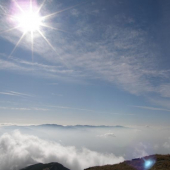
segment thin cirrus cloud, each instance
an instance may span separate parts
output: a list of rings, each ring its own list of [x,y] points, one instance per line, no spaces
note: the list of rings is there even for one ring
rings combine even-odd
[[[3,92],[0,92],[0,95],[7,95],[12,96],[25,97],[35,97],[33,95],[25,94],[26,93],[21,93],[13,91],[7,91]]]
[[[12,110],[25,111],[49,111],[49,109],[43,108],[29,108],[15,107],[0,107],[0,109],[7,110]]]
[[[74,78],[76,77],[80,77],[80,73],[81,72],[77,73],[73,70],[66,68],[63,66],[58,66],[43,64],[38,63],[34,62],[34,63],[32,62],[21,60],[14,58],[6,60],[5,56],[4,58],[4,53],[3,56],[1,53],[2,57],[0,60],[0,70],[7,70],[14,71],[20,74],[26,74],[35,76],[39,76],[49,78],[55,79],[57,78],[61,78],[65,77],[65,79],[71,79],[70,77]]]
[[[45,105],[49,108],[51,108],[56,109],[54,108],[63,109],[76,110],[81,111],[92,112],[100,114],[102,113],[103,114],[111,114],[115,115],[113,114],[118,115],[127,115],[132,116],[136,114],[126,113],[128,114],[117,113],[113,113],[109,112],[111,113],[105,112],[103,112],[95,110],[86,109],[80,108],[76,108],[64,106],[57,106]]]
[[[134,107],[142,109],[151,110],[157,111],[161,111],[170,112],[170,110],[162,108],[153,107],[143,106],[132,106]]]
[[[149,98],[149,100],[150,102],[161,106],[168,109],[169,111],[170,109],[170,104],[169,106],[170,100],[167,98],[156,98],[152,99],[154,98]]]
[[[64,77],[68,80],[70,76],[88,79],[100,79],[115,84],[120,88],[132,94],[139,95],[147,95],[154,93],[163,97],[169,97],[169,89],[166,82],[170,80],[169,74],[170,70],[156,67],[158,63],[156,59],[158,58],[157,44],[150,39],[147,31],[137,28],[141,27],[135,19],[127,15],[117,14],[113,15],[110,21],[105,24],[100,22],[103,13],[95,12],[96,22],[92,23],[87,21],[87,18],[93,16],[96,9],[92,10],[87,4],[87,8],[76,8],[76,16],[75,13],[75,9],[69,10],[67,12],[69,17],[76,17],[77,21],[73,28],[69,21],[68,23],[59,23],[65,25],[73,35],[73,37],[66,33],[60,33],[56,31],[50,30],[47,36],[51,43],[55,48],[55,53],[43,40],[42,42],[40,37],[35,40],[36,41],[34,51],[47,61],[53,63],[53,66],[45,65],[23,61],[6,61],[1,59],[0,63],[7,63],[2,68],[17,70],[23,70],[28,73],[32,69],[31,65],[34,65],[34,70],[37,75],[55,78]],[[0,36],[14,44],[16,43],[16,38],[19,38],[19,33],[16,32],[0,35]],[[25,49],[30,50],[27,40],[23,40],[19,47]],[[152,81],[152,76],[161,81],[156,84]],[[2,18],[4,28],[9,27],[4,18]],[[99,37],[97,41],[91,40],[90,37]],[[85,18],[83,14],[89,14]],[[124,26],[121,25],[123,21]]]

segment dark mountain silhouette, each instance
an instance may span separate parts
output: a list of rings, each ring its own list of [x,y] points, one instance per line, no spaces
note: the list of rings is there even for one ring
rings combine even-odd
[[[130,161],[126,161],[122,163],[114,165],[109,165],[93,167],[85,169],[86,170],[170,170],[170,155],[150,155],[152,156],[143,157],[145,158],[134,159]]]
[[[54,163],[44,164],[40,163],[38,164],[32,165],[23,169],[20,170],[68,170],[70,169],[66,168],[62,165],[58,163]]]

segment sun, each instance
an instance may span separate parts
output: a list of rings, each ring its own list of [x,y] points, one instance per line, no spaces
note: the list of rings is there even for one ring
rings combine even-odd
[[[14,52],[26,35],[28,34],[32,35],[30,37],[32,56],[32,60],[33,58],[34,48],[34,44],[35,34],[39,33],[39,36],[41,36],[51,48],[55,51],[55,49],[48,39],[46,37],[44,33],[43,32],[43,27],[46,27],[52,29],[56,29],[57,31],[57,28],[54,28],[45,22],[43,21],[45,21],[52,16],[58,13],[58,12],[53,13],[45,16],[41,16],[41,11],[43,7],[46,0],[44,0],[42,4],[39,7],[37,4],[37,0],[26,0],[22,1],[12,0],[13,4],[13,10],[11,11],[15,11],[10,15],[10,18],[14,25],[14,27],[4,32],[8,32],[16,29],[23,33],[9,56],[10,58]]]
[[[4,33],[5,32],[10,32],[17,29],[18,30],[21,32],[22,32],[22,34],[18,41],[16,42],[15,46],[9,56],[10,58],[14,52],[26,35],[28,34],[30,35],[32,56],[32,61],[33,59],[34,47],[34,43],[35,35],[35,33],[37,38],[37,33],[39,33],[39,36],[43,38],[46,42],[52,49],[52,50],[56,52],[56,50],[50,42],[45,35],[45,31],[43,31],[43,27],[58,31],[66,32],[68,32],[60,29],[58,29],[53,27],[47,23],[47,20],[55,15],[73,8],[80,5],[80,4],[75,5],[59,11],[45,15],[46,16],[41,16],[41,9],[42,11],[44,5],[47,0],[42,0],[42,4],[38,5],[37,0],[11,0],[12,4],[12,13],[6,16],[10,17],[7,19],[13,22],[14,27],[12,27],[7,30],[0,32],[0,34]]]
[[[42,20],[44,19],[40,16],[41,8],[42,8],[45,2],[44,0],[43,3],[41,6],[38,6],[36,0],[26,0],[22,1],[12,0],[12,9],[13,13],[10,15],[11,19],[12,20],[14,25],[17,26],[17,29],[24,32],[25,33],[31,32],[32,33],[36,31],[40,30],[40,28],[43,24]]]
[[[17,24],[21,27],[19,28],[25,32],[34,32],[39,30],[41,25],[44,23],[42,23],[42,19],[39,14],[39,13],[31,11],[28,12],[24,13],[23,13],[17,16],[13,16],[15,17],[17,22],[19,23]]]

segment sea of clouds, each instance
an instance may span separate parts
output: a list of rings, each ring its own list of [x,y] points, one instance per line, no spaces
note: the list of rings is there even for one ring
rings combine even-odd
[[[18,170],[32,164],[39,162],[43,163],[56,162],[60,163],[66,167],[72,170],[82,170],[89,167],[93,166],[118,163],[124,161],[124,157],[118,157],[113,154],[107,154],[101,153],[94,151],[92,151],[86,148],[78,149],[73,146],[65,146],[53,141],[44,140],[32,135],[23,134],[18,130],[13,131],[15,132],[9,133],[4,133],[0,138],[0,170]]]
[[[63,128],[43,126],[17,126],[9,125],[7,126],[0,126],[0,170],[19,170],[33,164],[40,163],[44,163],[57,162],[72,170],[81,170],[85,169],[89,167],[110,164],[115,164],[123,161],[155,154],[170,154],[170,143],[169,128],[150,128],[146,127],[136,128],[71,128]]]

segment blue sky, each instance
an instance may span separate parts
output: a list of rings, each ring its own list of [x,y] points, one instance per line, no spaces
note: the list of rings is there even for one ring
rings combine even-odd
[[[169,36],[169,10],[170,2],[167,0],[132,0],[126,1],[106,0],[46,0],[39,14],[42,16],[58,12],[44,21],[47,25],[58,29],[52,29],[44,27],[40,28],[46,39],[46,41],[38,32],[34,32],[34,53],[32,57],[31,37],[30,32],[27,33],[14,51],[13,50],[23,33],[20,28],[12,30],[8,32],[2,32],[15,26],[15,24],[10,20],[8,15],[14,15],[17,9],[12,0],[2,0],[0,3],[0,58],[0,111],[1,123],[37,124],[42,123],[73,124],[99,124],[114,125],[118,124],[131,126],[138,125],[143,126],[147,125],[152,126],[166,126],[169,124],[170,112],[170,95]],[[39,7],[43,1],[34,1]],[[18,5],[22,2],[18,0]]]

